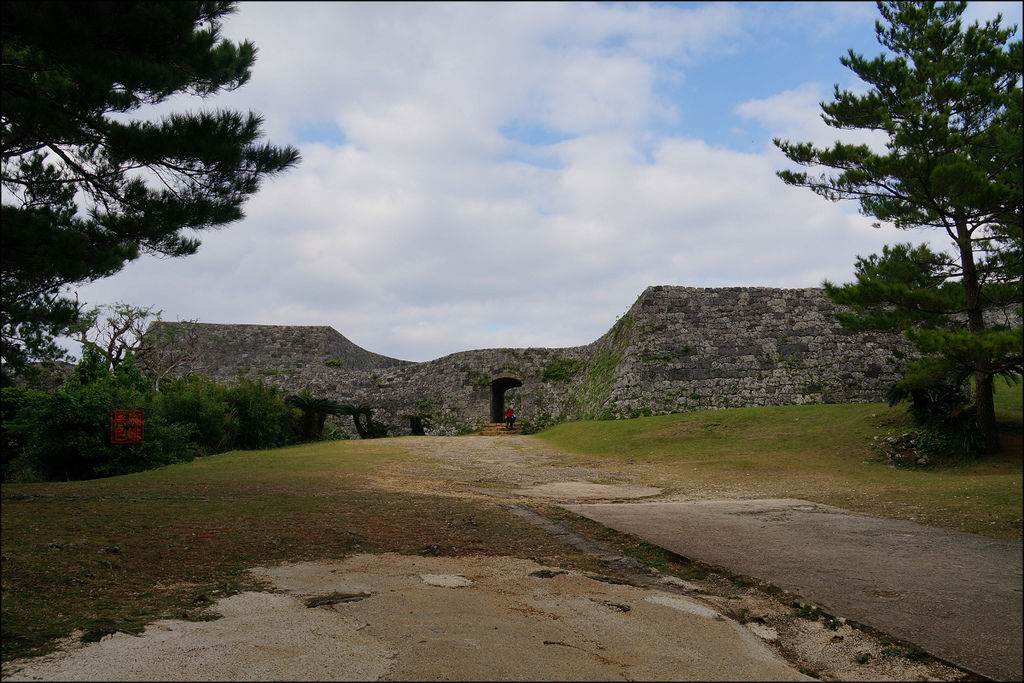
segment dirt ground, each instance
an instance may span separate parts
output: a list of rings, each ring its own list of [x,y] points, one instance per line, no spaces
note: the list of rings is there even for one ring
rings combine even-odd
[[[3,680],[809,680],[805,672],[826,680],[963,680],[964,672],[925,657],[913,660],[898,655],[889,640],[842,623],[797,618],[790,596],[734,583],[729,577],[712,574],[696,582],[635,569],[637,581],[624,583],[508,557],[415,557],[383,554],[354,556],[344,560],[250,569],[256,577],[275,587],[273,592],[240,594],[219,601],[208,609],[218,619],[197,622],[161,621],[150,625],[140,637],[119,633],[85,646],[73,636],[59,652],[35,659],[10,662],[3,667]],[[646,482],[642,465],[627,471],[570,465],[568,457],[529,437],[496,437],[416,437],[399,442],[419,457],[389,464],[377,471],[375,485],[383,489],[489,499],[509,506],[532,501],[571,503],[662,500],[662,491]],[[597,544],[582,542],[576,546],[613,566],[629,566],[628,560]]]

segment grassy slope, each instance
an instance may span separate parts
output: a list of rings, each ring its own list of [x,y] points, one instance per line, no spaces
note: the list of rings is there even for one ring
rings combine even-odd
[[[1021,422],[1021,394],[1019,386],[998,388],[999,419],[1003,432],[1003,449],[997,456],[922,470],[896,469],[878,461],[873,436],[906,423],[905,408],[882,404],[772,407],[698,412],[621,421],[567,423],[541,433],[538,437],[591,463],[632,462],[655,482],[673,492],[700,497],[795,497],[880,515],[1020,541],[1022,509]]]

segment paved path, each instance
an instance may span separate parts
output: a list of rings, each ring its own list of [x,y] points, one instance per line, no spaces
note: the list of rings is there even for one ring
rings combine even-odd
[[[764,580],[792,592],[832,614],[857,621],[914,644],[939,657],[994,680],[1022,681],[1022,543],[923,526],[912,522],[879,518],[793,498],[756,500],[709,500],[659,503],[565,504],[565,508],[623,532],[631,533],[685,557],[724,568],[730,572]]]

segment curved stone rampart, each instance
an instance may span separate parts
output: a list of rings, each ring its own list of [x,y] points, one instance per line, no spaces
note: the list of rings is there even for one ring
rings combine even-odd
[[[286,326],[247,324],[175,323],[160,321],[153,324],[147,334],[155,332],[161,327],[174,328],[186,325],[197,335],[202,351],[189,366],[190,372],[227,380],[233,379],[238,373],[254,370],[271,371],[289,371],[321,366],[328,361],[348,370],[364,371],[406,365],[412,362],[388,357],[368,351],[353,343],[331,326]]]
[[[366,403],[374,408],[374,419],[389,425],[391,435],[410,434],[412,415],[425,416],[427,434],[451,434],[475,430],[490,420],[492,383],[507,377],[523,383],[506,391],[505,398],[528,429],[579,419],[634,417],[698,409],[814,403],[844,403],[882,401],[887,388],[902,375],[903,366],[912,349],[901,336],[877,333],[852,333],[842,329],[832,315],[836,308],[820,289],[729,288],[707,289],[671,286],[649,287],[603,337],[586,346],[564,348],[488,349],[461,352],[418,364],[391,358],[363,350],[330,327],[201,324],[194,328],[211,340],[197,359],[176,372],[208,375],[228,383],[246,375],[295,393],[307,387],[314,395],[334,398],[344,403]],[[351,432],[350,418],[337,423]]]

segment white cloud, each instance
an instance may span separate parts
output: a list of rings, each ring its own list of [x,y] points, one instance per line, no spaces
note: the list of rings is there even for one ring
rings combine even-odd
[[[805,83],[794,89],[785,91],[769,98],[743,102],[735,110],[739,116],[757,121],[775,137],[794,142],[811,142],[818,146],[829,146],[837,140],[852,144],[864,144],[883,152],[887,141],[885,134],[877,131],[843,130],[828,126],[822,118],[821,102],[833,101],[833,90],[816,83]],[[854,92],[863,92],[863,89],[849,88]]]
[[[250,84],[211,103],[264,113],[269,140],[293,144],[304,126],[329,121],[346,136],[342,144],[300,143],[303,163],[270,182],[247,204],[245,221],[205,236],[198,255],[170,261],[143,260],[81,291],[90,304],[126,300],[163,309],[165,317],[270,324],[327,324],[371,351],[418,361],[470,348],[578,345],[597,339],[648,285],[731,286],[817,286],[823,278],[849,280],[855,254],[875,252],[894,235],[873,230],[850,206],[830,204],[809,192],[787,187],[774,176],[785,160],[771,147],[753,155],[716,147],[697,139],[659,138],[654,127],[695,104],[665,100],[655,92],[658,79],[682,80],[708,56],[743,50],[765,11],[756,4],[669,5],[554,3],[244,3],[225,29],[229,37],[250,37],[261,50]],[[737,103],[739,114],[784,137],[825,141],[816,104],[826,95],[818,86],[782,82],[776,97]],[[516,120],[559,132],[568,139],[542,148],[503,137],[501,128]]]
[[[987,21],[994,20],[998,14],[1003,16],[1002,24],[1004,28],[1014,25],[1021,28],[1022,7],[1020,2],[1007,2],[987,0],[983,2],[970,2],[962,17],[964,26],[978,22],[983,24]],[[1016,38],[1020,38],[1019,31]]]

